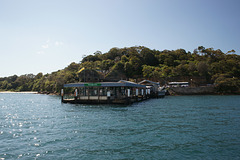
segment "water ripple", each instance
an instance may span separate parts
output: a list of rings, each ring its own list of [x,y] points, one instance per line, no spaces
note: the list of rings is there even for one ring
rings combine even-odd
[[[54,96],[38,95],[0,94],[0,159],[72,159],[176,159],[239,159],[240,155],[239,151],[240,137],[240,115],[239,96],[187,96],[167,97],[163,99],[154,99],[128,106],[94,105],[73,105],[60,103],[60,97]]]

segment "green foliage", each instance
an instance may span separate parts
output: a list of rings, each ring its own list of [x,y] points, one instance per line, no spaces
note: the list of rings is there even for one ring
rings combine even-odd
[[[198,71],[200,76],[206,76],[208,73],[208,64],[205,62],[202,61],[197,64],[197,69]]]
[[[98,56],[94,55],[96,56],[92,55],[90,55],[88,56],[82,59],[84,60],[80,61],[83,63],[89,61],[93,62],[101,60]]]
[[[128,57],[125,55],[124,54],[121,58],[121,61],[125,63],[126,62],[128,62]]]
[[[152,66],[155,66],[159,64],[158,59],[154,56],[153,51],[147,48],[143,48],[140,54],[141,54],[143,61],[144,64]]]
[[[160,81],[160,79],[166,80],[172,77],[187,77],[192,76],[201,78],[204,77],[208,80],[208,83],[215,83],[219,92],[224,93],[236,92],[239,91],[240,67],[240,56],[236,54],[234,50],[223,53],[220,49],[215,50],[212,48],[207,48],[200,46],[192,52],[187,52],[183,49],[157,51],[159,50],[152,50],[143,46],[133,46],[135,47],[117,48],[111,48],[108,52],[103,54],[98,50],[94,54],[86,56],[82,59],[80,63],[72,63],[64,69],[49,74],[43,75],[43,73],[38,73],[37,75],[29,74],[19,76],[15,75],[8,77],[0,78],[0,90],[27,91],[55,92],[59,92],[65,83],[71,83],[83,81],[84,74],[91,77],[85,80],[103,79],[105,78],[109,80],[125,78],[130,79],[140,79],[145,78],[156,81]],[[84,67],[86,69],[80,73],[78,71]]]
[[[148,79],[153,77],[155,69],[155,67],[146,65],[143,65],[143,71],[142,69],[143,73],[143,77]]]
[[[223,74],[221,75],[215,80],[216,86],[217,91],[221,93],[236,93],[238,92],[239,94],[240,86],[240,78],[236,78],[236,77],[229,78],[225,76]]]

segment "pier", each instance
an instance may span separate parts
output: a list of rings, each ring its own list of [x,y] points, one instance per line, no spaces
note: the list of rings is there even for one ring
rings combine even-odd
[[[151,90],[144,85],[122,80],[121,80],[117,82],[107,82],[85,83],[75,83],[65,84],[64,87],[61,92],[62,99],[62,103],[86,104],[132,104],[132,103],[141,101],[149,99],[151,96]]]

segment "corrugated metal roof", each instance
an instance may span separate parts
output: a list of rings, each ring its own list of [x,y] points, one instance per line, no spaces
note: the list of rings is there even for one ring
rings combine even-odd
[[[146,86],[144,85],[134,83],[124,82],[97,82],[95,83],[76,83],[64,84],[64,86],[65,88],[70,87],[133,87],[142,88],[146,88]]]
[[[158,82],[154,82],[149,80],[144,80],[140,82],[139,83],[139,84],[146,83],[144,82],[151,83],[156,85],[160,85],[159,84]]]
[[[169,82],[168,84],[172,85],[179,84],[189,84],[189,82]]]

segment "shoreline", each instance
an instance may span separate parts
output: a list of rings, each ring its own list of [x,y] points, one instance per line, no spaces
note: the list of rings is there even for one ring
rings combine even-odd
[[[30,91],[22,91],[18,92],[14,91],[0,91],[0,93],[9,93],[22,94],[37,94],[40,92]]]
[[[240,95],[240,91],[233,92],[229,93],[231,92],[218,92],[214,86],[201,86],[197,87],[174,87],[168,88],[168,93],[171,95]]]
[[[32,91],[18,91],[20,92],[14,91],[0,91],[0,94],[10,93],[13,94],[37,94],[52,95],[61,95],[57,93],[44,92]]]
[[[205,93],[207,92],[203,93],[187,93],[189,94],[183,93],[176,93],[173,92],[171,93],[166,94],[166,96],[186,96],[201,95],[240,95],[240,93],[223,93],[211,92]],[[61,95],[57,93],[44,92],[32,91],[18,91],[20,92],[14,91],[0,91],[0,94],[8,93],[17,94],[37,94],[52,95]]]

